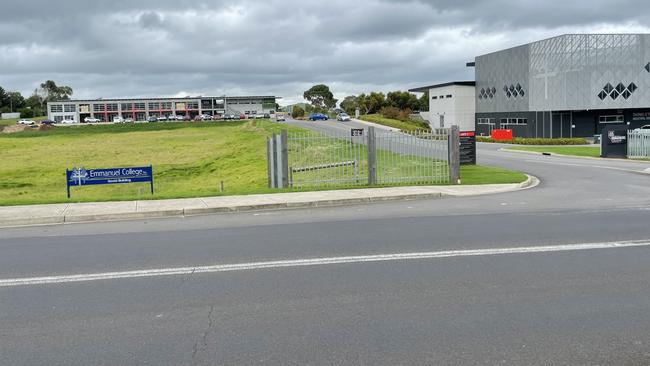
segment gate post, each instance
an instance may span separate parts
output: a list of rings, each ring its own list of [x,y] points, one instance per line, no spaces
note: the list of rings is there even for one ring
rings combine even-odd
[[[274,177],[274,165],[273,142],[273,137],[267,139],[266,143],[267,151],[267,170],[268,188],[275,188]]]
[[[367,157],[368,165],[368,185],[376,185],[376,147],[375,130],[373,126],[369,126],[368,129]]]
[[[289,185],[289,178],[288,155],[288,134],[286,129],[281,130],[280,139],[281,146],[280,151],[282,163],[282,168],[281,172],[282,176],[280,183],[281,183],[281,188],[287,188]]]
[[[459,128],[457,125],[453,125],[450,132],[448,142],[448,159],[450,180],[450,184],[460,184],[460,147]]]

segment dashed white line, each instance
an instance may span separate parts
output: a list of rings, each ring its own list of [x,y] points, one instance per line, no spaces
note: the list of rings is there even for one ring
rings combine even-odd
[[[334,265],[358,263],[418,260],[444,258],[517,254],[591,250],[638,247],[650,246],[650,239],[640,241],[629,241],[575,244],[542,246],[462,250],[452,250],[432,252],[402,253],[370,255],[315,258],[228,264],[219,264],[204,266],[137,270],[129,271],[49,276],[24,278],[0,279],[0,287],[10,287],[57,284],[106,280],[169,276],[240,271],[298,267]]]

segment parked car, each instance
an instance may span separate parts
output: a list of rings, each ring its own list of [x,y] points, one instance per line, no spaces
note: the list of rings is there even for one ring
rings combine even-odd
[[[321,113],[311,113],[308,118],[310,121],[325,120],[325,121],[329,119],[330,118],[326,115]]]
[[[42,120],[38,122],[42,125],[51,125],[55,124],[55,121],[54,121],[47,119],[46,120]]]
[[[113,122],[116,123],[123,123],[125,122],[124,118],[123,118],[119,116],[115,116],[117,117],[113,117]]]
[[[224,116],[217,114],[213,116],[212,115],[212,120],[220,120],[224,119]]]
[[[123,121],[125,123],[134,123],[134,120],[131,118],[124,118]]]
[[[264,114],[260,113],[256,114],[253,117],[253,118],[258,119],[266,118],[264,116]]]
[[[345,121],[351,121],[351,117],[347,114],[345,113],[341,113],[337,116],[337,120],[340,121],[344,122]]]
[[[156,122],[158,121],[158,117],[154,116],[149,116],[151,117],[148,117],[147,121],[150,122]]]
[[[205,114],[198,116],[199,119],[203,121],[206,121],[213,120],[213,116],[208,114]]]
[[[64,124],[76,124],[77,122],[75,120],[71,119],[64,119],[59,123]]]
[[[17,121],[17,124],[22,125],[32,125],[36,123],[32,120],[22,119]]]
[[[185,118],[185,116],[181,115],[176,115],[174,119],[177,121],[183,121]]]
[[[157,119],[157,121],[166,121],[167,119],[167,117],[163,116],[158,116]]]
[[[198,115],[194,117],[193,121],[202,121],[205,119],[201,118],[203,117]]]
[[[89,117],[85,117],[84,120],[85,123],[97,123],[101,122],[101,120],[97,118]]]
[[[239,119],[241,120],[245,120],[246,119],[246,115],[242,113],[242,114],[239,115]]]
[[[643,126],[642,126],[636,129],[639,130],[650,130],[650,125],[645,125]]]
[[[282,121],[286,121],[286,117],[284,113],[276,113],[275,120],[278,122]]]
[[[272,116],[268,113],[264,113],[263,116],[263,118],[268,119],[272,118],[270,117]]]

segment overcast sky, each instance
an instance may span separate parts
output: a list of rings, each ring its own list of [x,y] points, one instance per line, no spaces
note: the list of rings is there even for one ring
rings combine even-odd
[[[430,0],[408,1],[382,0],[300,0],[231,1],[209,0],[1,0],[0,7],[0,87],[28,94],[47,78],[74,87],[74,98],[208,95],[283,95],[282,105],[300,101],[303,91],[316,83],[328,84],[337,97],[375,90],[384,91],[409,88],[453,80],[473,80],[473,70],[464,66],[477,55],[564,33],[583,32],[647,33],[650,8],[647,1],[587,0],[542,1],[536,0]]]

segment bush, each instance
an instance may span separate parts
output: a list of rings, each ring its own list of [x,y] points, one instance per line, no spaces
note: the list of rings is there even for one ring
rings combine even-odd
[[[410,120],[410,115],[412,112],[412,110],[408,108],[401,110],[395,107],[385,107],[380,110],[380,113],[383,117],[403,121],[405,122]]]
[[[20,117],[23,118],[33,118],[35,117],[34,110],[30,108],[19,109]]]
[[[302,107],[298,106],[294,106],[292,110],[292,116],[293,118],[297,118],[304,117],[305,115],[305,111]]]
[[[528,138],[514,137],[513,140],[494,140],[489,137],[482,137],[477,137],[477,142],[500,143],[508,144],[529,145],[584,145],[590,143],[584,138]]]

